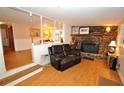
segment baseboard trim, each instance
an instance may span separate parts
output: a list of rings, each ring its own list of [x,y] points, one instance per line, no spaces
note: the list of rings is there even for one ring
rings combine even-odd
[[[122,75],[120,71],[118,69],[118,73],[121,80],[124,86],[124,80]]]
[[[8,71],[0,76],[0,79],[2,79],[12,75],[21,71],[29,68],[38,64],[34,63],[30,63],[32,64],[28,64],[14,69]]]
[[[33,71],[33,72],[26,75],[10,83],[5,85],[6,86],[13,86],[19,83],[32,76],[42,71],[44,69],[42,68],[37,69],[39,70]]]

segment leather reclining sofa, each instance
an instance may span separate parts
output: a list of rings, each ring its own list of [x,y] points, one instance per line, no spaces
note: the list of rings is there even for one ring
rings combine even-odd
[[[68,68],[72,66],[81,62],[81,56],[80,51],[79,51],[75,49],[71,49],[70,45],[68,44],[64,44],[62,45],[54,45],[48,48],[49,53],[50,57],[50,62],[52,66],[58,70],[63,71]]]

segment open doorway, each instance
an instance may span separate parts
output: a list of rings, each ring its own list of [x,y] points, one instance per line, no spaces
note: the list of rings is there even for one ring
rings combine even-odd
[[[6,69],[6,70],[10,70],[24,65],[28,64],[32,62],[31,51],[32,50],[17,51],[15,51],[14,36],[13,30],[13,26],[10,24],[1,24],[1,32],[2,38],[3,48],[4,58]]]
[[[39,21],[39,19],[38,18],[35,23],[32,23],[31,19],[33,19],[29,14],[29,12],[23,11],[19,9],[12,7],[14,8],[10,8],[4,7],[2,8],[0,8],[0,28],[2,39],[3,53],[4,59],[6,70],[10,70],[33,63],[32,60],[32,54],[31,50],[32,46],[31,36],[30,35],[32,24],[38,23],[37,22],[37,20]]]
[[[14,44],[14,39],[12,26],[7,24],[1,24],[1,28],[2,38],[3,47],[5,52],[9,50],[14,51],[15,51]]]

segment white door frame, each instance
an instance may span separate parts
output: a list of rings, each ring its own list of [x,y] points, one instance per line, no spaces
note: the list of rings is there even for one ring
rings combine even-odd
[[[4,61],[3,48],[2,40],[1,29],[1,24],[0,27],[0,75],[4,74],[5,73],[6,73],[5,61]]]

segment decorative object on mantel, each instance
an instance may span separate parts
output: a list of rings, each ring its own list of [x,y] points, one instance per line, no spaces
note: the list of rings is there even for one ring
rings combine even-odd
[[[77,26],[73,26],[72,29],[72,33],[70,34],[76,35],[74,34],[79,34],[79,27]]]
[[[80,28],[80,34],[89,34],[89,27],[84,27],[86,28],[82,27],[84,28]]]
[[[109,32],[111,31],[111,29],[108,25],[108,27],[106,27],[106,31]]]
[[[117,34],[118,26],[72,26],[72,31],[71,35],[74,36],[74,35],[78,36],[87,35],[113,35],[111,36],[115,35],[116,38],[116,35],[114,34]],[[89,28],[89,33],[87,34],[80,34],[79,31],[80,30],[83,28]],[[80,28],[80,29],[79,30],[79,28]],[[107,31],[108,31],[108,32],[107,33]]]
[[[116,42],[115,41],[111,41],[109,45],[110,47],[109,51],[110,53],[114,53],[115,51],[116,46]]]

